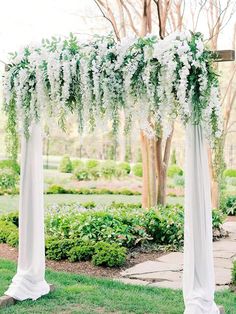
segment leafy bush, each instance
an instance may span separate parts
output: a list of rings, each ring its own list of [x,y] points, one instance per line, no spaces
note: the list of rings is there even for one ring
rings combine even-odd
[[[221,206],[222,211],[226,214],[229,215],[236,215],[236,195],[232,195],[230,196],[225,196],[222,201]]]
[[[101,174],[104,178],[109,179],[110,179],[114,176],[116,175],[116,167],[117,167],[115,162],[111,160],[107,160],[109,161],[103,161],[105,162],[101,163],[100,170],[101,170]]]
[[[175,175],[173,179],[175,187],[176,186],[184,186],[185,181],[183,176],[177,175]]]
[[[232,274],[232,283],[235,287],[236,285],[236,259],[233,263]]]
[[[67,190],[62,187],[58,185],[52,185],[48,188],[47,193],[48,194],[66,194],[67,192]]]
[[[236,177],[226,177],[226,181],[227,185],[229,185],[236,186]]]
[[[236,169],[226,169],[224,172],[224,176],[227,177],[236,177]]]
[[[213,209],[212,214],[212,225],[213,229],[218,229],[220,228],[222,224],[225,219],[225,215],[222,211],[221,209]]]
[[[167,171],[167,176],[171,178],[174,178],[176,175],[181,176],[183,175],[183,171],[179,166],[175,165],[171,165],[171,167],[170,165]]]
[[[4,220],[0,220],[0,243],[6,243],[11,244],[14,246],[16,246],[18,242],[18,229],[12,222]],[[13,236],[15,240],[13,242]],[[16,240],[17,238],[17,242]]]
[[[99,164],[100,164],[98,160],[88,160],[86,163],[86,167],[89,169],[95,168],[99,166]]]
[[[104,242],[98,242],[95,246],[95,252],[92,258],[92,261],[94,265],[99,266],[118,267],[123,266],[126,260],[127,250],[127,249],[115,243],[112,244]]]
[[[59,171],[65,173],[71,173],[73,168],[72,165],[72,163],[69,156],[67,155],[65,155],[62,159],[59,166]]]
[[[75,178],[80,181],[85,181],[91,179],[90,173],[87,167],[85,166],[81,166],[77,168],[76,168],[73,173],[74,173]]]
[[[4,169],[0,169],[0,189],[6,191],[6,193],[9,189],[9,193],[10,192],[16,189],[16,185],[17,185],[19,179],[19,175],[13,170],[9,168],[2,168]]]
[[[68,254],[69,252],[75,244],[74,240],[69,239],[65,238],[62,239],[54,237],[50,237],[46,239],[46,255],[48,259],[57,260],[62,260],[68,258]]]
[[[0,163],[0,169],[12,169],[15,173],[20,174],[20,167],[18,163],[16,161],[12,160],[1,160]]]
[[[141,163],[137,163],[133,166],[132,171],[135,176],[141,177],[143,176],[143,172],[142,165]]]
[[[16,226],[18,227],[19,225],[19,213],[17,212],[10,212],[10,213],[3,215],[0,216],[0,221],[4,221],[12,223]]]
[[[123,163],[119,163],[118,166],[118,167],[122,169],[126,175],[130,174],[131,170],[131,167],[129,163],[127,162],[121,162]]]
[[[16,232],[11,232],[7,238],[6,241],[7,244],[13,247],[18,247],[19,241],[19,239],[18,230],[14,231]]]
[[[77,168],[84,167],[85,165],[83,161],[78,159],[74,160],[72,162],[72,170],[75,170]]]
[[[83,242],[78,246],[72,247],[68,253],[68,257],[71,262],[82,261],[86,261],[91,260],[92,257],[95,251],[95,246],[93,242],[87,241],[88,242]]]

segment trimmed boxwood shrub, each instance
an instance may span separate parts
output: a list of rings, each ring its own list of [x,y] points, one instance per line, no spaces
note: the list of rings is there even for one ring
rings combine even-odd
[[[175,165],[171,165],[171,167],[170,165],[167,171],[167,176],[171,178],[174,178],[176,175],[181,176],[183,175],[183,171],[179,166]]]
[[[85,242],[81,242],[81,244],[77,246],[72,247],[68,253],[68,257],[69,261],[73,262],[80,261],[86,261],[91,260],[92,257],[95,251],[95,245],[93,242],[87,241],[83,241]]]
[[[224,176],[227,177],[236,177],[236,169],[226,169],[224,172]]]
[[[142,177],[143,175],[142,163],[137,163],[132,167],[132,171],[135,176]]]
[[[46,240],[46,245],[45,252],[48,259],[57,260],[61,260],[66,259],[68,258],[68,254],[72,247],[74,247],[75,244],[76,246],[75,240],[64,238],[62,239],[58,238],[51,236],[53,237],[48,237]]]
[[[67,155],[65,155],[62,159],[59,166],[59,171],[65,173],[71,173],[73,168],[72,165],[72,163],[69,156]]]
[[[125,264],[127,253],[127,249],[123,247],[122,247],[118,244],[114,243],[112,244],[104,242],[98,242],[95,246],[95,251],[93,256],[92,259],[93,264],[97,266],[119,267],[120,267]]]
[[[0,220],[0,243],[8,243],[9,245],[16,246],[18,245],[18,229],[12,222],[8,221]]]

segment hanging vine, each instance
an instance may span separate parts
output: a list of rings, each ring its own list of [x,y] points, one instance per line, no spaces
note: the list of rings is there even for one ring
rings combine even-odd
[[[159,124],[165,137],[169,136],[174,121],[178,116],[184,124],[189,123],[202,124],[206,135],[210,138],[218,138],[221,134],[220,104],[218,94],[218,77],[212,65],[215,55],[204,46],[202,34],[198,33],[183,32],[185,33],[174,33],[162,40],[150,35],[143,38],[126,38],[117,43],[112,36],[102,37],[95,36],[90,43],[79,43],[78,39],[73,35],[64,40],[56,38],[49,40],[44,40],[39,47],[28,47],[17,53],[11,54],[8,70],[5,74],[4,81],[4,109],[8,116],[8,122],[7,127],[8,137],[16,141],[16,135],[19,128],[27,138],[30,134],[30,129],[33,121],[39,121],[46,113],[58,119],[58,122],[63,129],[68,113],[75,112],[78,116],[78,126],[81,132],[86,126],[93,130],[95,125],[105,120],[112,121],[113,131],[117,132],[119,125],[119,111],[124,110],[126,117],[126,130],[135,121],[139,121],[141,129],[150,137],[155,136],[157,131],[152,126]],[[18,147],[16,143],[9,146],[12,152]]]

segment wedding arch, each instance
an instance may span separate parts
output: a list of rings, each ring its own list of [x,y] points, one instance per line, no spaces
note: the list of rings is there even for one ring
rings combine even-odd
[[[19,131],[22,135],[21,154],[21,165],[19,235],[19,255],[17,272],[5,294],[19,300],[31,299],[35,300],[49,292],[49,286],[45,280],[43,184],[42,135],[42,124],[48,116],[53,116],[63,129],[68,114],[74,113],[78,118],[78,128],[81,133],[85,127],[92,129],[105,121],[111,121],[114,133],[119,129],[120,110],[125,113],[125,131],[128,132],[132,124],[138,121],[142,130],[151,138],[162,135],[167,138],[170,133],[173,121],[178,118],[186,126],[186,173],[185,206],[184,269],[184,278],[183,287],[185,303],[185,313],[220,313],[214,301],[214,279],[210,188],[205,140],[209,141],[213,147],[216,138],[221,136],[221,118],[218,91],[218,78],[213,65],[216,56],[204,46],[203,36],[199,33],[173,33],[162,41],[151,35],[144,38],[126,38],[117,43],[112,36],[102,37],[95,37],[90,42],[82,43],[73,35],[64,40],[53,38],[42,42],[41,46],[29,46],[18,53],[12,54],[4,78],[4,107],[8,120],[7,125],[8,149],[14,159],[17,155],[18,145],[17,136]]]

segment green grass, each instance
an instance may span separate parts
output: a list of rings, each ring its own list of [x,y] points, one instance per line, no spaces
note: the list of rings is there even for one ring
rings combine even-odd
[[[56,194],[54,195],[45,195],[45,207],[51,204],[60,203],[68,203],[73,202],[84,203],[92,201],[99,205],[110,205],[113,201],[117,202],[132,203],[141,203],[141,195],[130,195],[132,196],[126,195],[85,195],[63,194]],[[0,214],[5,213],[10,211],[14,211],[18,209],[19,197],[18,195],[4,195],[0,197]],[[170,204],[183,203],[183,197],[168,197],[166,201]]]
[[[73,313],[90,314],[94,313],[139,314],[147,314],[151,313],[160,314],[182,314],[184,309],[182,291],[129,285],[125,285],[121,283],[106,279],[101,279],[85,276],[68,273],[56,272],[48,270],[46,276],[48,282],[55,284],[56,291],[35,301],[28,301],[20,302],[11,307],[0,310],[0,314],[19,314],[32,313],[36,314],[47,313]],[[1,280],[0,293],[2,295],[10,283],[16,268],[15,263],[4,260],[0,260],[0,276]],[[226,290],[216,294],[216,302],[225,306],[226,314],[235,314],[236,295]]]

